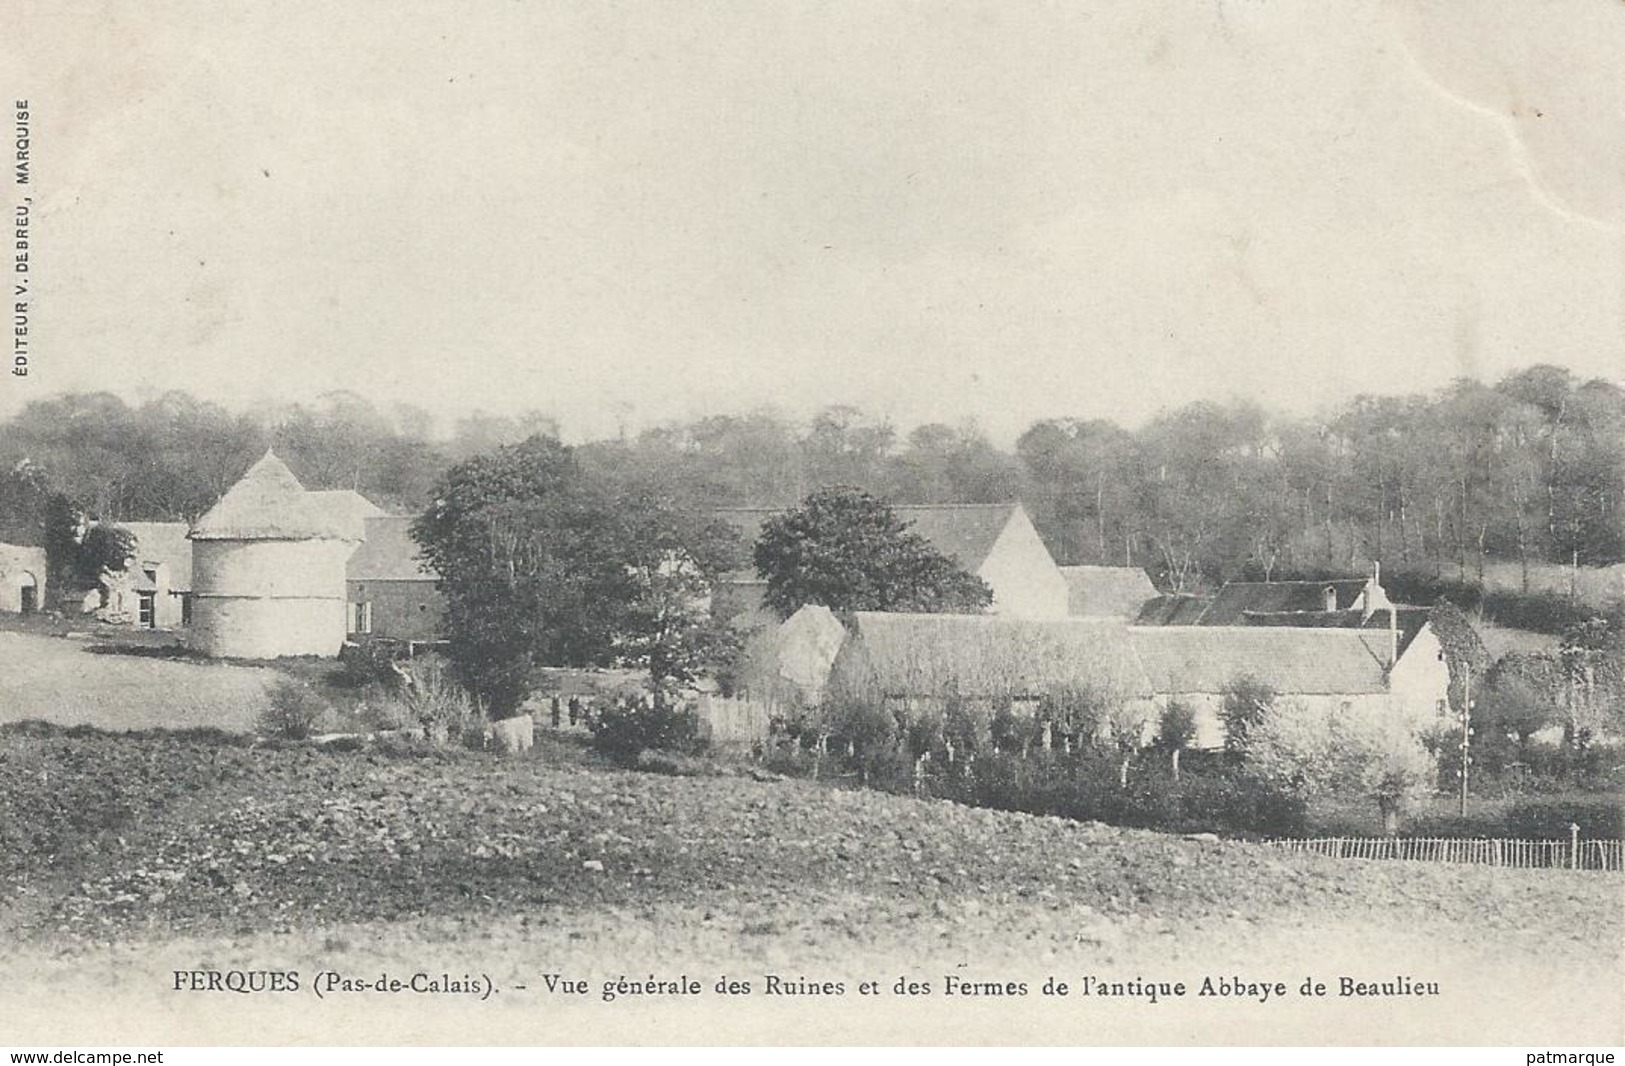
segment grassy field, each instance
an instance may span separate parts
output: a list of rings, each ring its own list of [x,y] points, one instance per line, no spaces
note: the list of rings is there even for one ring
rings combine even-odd
[[[1448,989],[1440,1003],[1344,1001],[1297,1012],[1266,1004],[1192,1004],[1160,1039],[1341,1040],[1388,1042],[1618,1041],[1622,881],[1613,875],[1323,860],[1251,844],[1190,839],[744,775],[675,778],[610,769],[573,744],[547,740],[530,757],[508,760],[466,751],[411,754],[257,745],[223,736],[108,735],[11,726],[0,735],[0,1004],[23,1033],[49,1025],[67,1003],[99,1003],[75,1038],[216,1034],[209,1026],[254,1024],[262,1038],[331,1039],[451,1039],[604,1040],[612,1017],[656,1040],[674,1005],[562,1010],[530,989],[546,971],[607,980],[623,974],[794,975],[840,979],[917,975],[941,985],[945,974],[1042,980],[1044,974],[1187,979],[1248,972],[1300,983],[1306,974],[1423,975]],[[401,1003],[348,1015],[303,996],[296,1011],[266,1003],[192,1006],[169,993],[170,970],[234,966],[361,972],[476,967],[510,992],[477,1021],[462,1008]],[[1108,1011],[1096,1003],[990,1007],[936,1000],[901,1007],[888,999],[886,1011],[845,1003],[865,1027],[851,1039],[919,1039],[978,1019],[983,1038],[1145,1041],[1163,1006]],[[838,1040],[831,1015],[760,1005],[716,1018],[708,1037]]]
[[[54,636],[39,632],[0,631],[0,723],[39,719],[66,725],[89,725],[108,730],[209,727],[235,731],[249,730],[264,706],[266,690],[279,676],[271,670],[147,654],[108,654],[110,634],[88,630],[77,636]],[[155,645],[144,650],[158,653]]]
[[[1625,600],[1625,563],[1602,567],[1582,567],[1575,569],[1554,563],[1530,563],[1528,591],[1567,597],[1572,593],[1580,601],[1597,608],[1605,608]],[[1523,590],[1523,567],[1515,561],[1495,561],[1484,564],[1483,586],[1489,590],[1519,591]],[[1476,572],[1469,568],[1467,577],[1476,577]]]

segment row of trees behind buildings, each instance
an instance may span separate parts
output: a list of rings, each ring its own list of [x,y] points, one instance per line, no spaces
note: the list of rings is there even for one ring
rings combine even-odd
[[[1235,577],[1360,568],[1378,558],[1391,568],[1474,579],[1488,561],[1604,565],[1625,559],[1625,391],[1607,382],[1578,380],[1561,368],[1537,365],[1490,385],[1463,380],[1434,395],[1360,397],[1319,418],[1277,417],[1248,402],[1191,404],[1131,430],[1102,419],[1051,418],[1033,424],[1009,450],[998,448],[973,424],[920,426],[907,433],[853,408],[832,407],[801,423],[769,410],[705,418],[584,445],[577,452],[584,469],[629,488],[657,485],[686,507],[793,504],[823,484],[855,485],[892,501],[914,503],[1024,500],[1059,562],[1144,565],[1166,588],[1192,590]],[[129,521],[186,520],[201,514],[268,445],[311,487],[355,488],[389,508],[421,511],[440,475],[460,460],[558,428],[546,415],[469,416],[438,436],[429,414],[406,406],[384,411],[352,392],[280,408],[235,413],[178,392],[133,405],[108,394],[67,395],[36,401],[0,427],[0,540],[43,543],[47,500],[57,494],[94,517]]]

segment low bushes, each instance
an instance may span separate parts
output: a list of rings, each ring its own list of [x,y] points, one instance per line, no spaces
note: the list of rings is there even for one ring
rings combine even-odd
[[[325,717],[331,714],[331,705],[308,685],[293,679],[283,679],[274,684],[267,693],[268,705],[258,718],[259,732],[276,739],[302,740],[319,731]]]
[[[1302,835],[1307,829],[1307,806],[1301,798],[1220,760],[1211,760],[1199,769],[1187,769],[1176,781],[1161,758],[1142,760],[1131,769],[1128,788],[1120,786],[1120,759],[1109,753],[1092,751],[1073,755],[1045,751],[1025,756],[1008,753],[989,754],[951,767],[928,763],[918,785],[923,793],[981,807],[1177,832],[1215,832],[1277,836]],[[906,792],[915,788],[916,761],[905,754],[895,752],[891,757],[866,761],[869,784],[889,791]]]
[[[701,749],[698,719],[692,710],[664,699],[648,701],[620,700],[602,707],[588,722],[594,747],[619,765],[636,766],[642,753],[650,749],[683,754],[697,754]]]

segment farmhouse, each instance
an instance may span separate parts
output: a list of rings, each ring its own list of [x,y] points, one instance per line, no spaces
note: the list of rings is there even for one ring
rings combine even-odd
[[[109,603],[115,617],[122,617],[141,628],[170,629],[189,624],[191,615],[192,544],[188,538],[189,528],[185,523],[157,522],[125,522],[117,524],[135,536],[135,545],[123,579],[108,589]],[[121,602],[125,597],[134,598],[134,604]]]
[[[1016,618],[1067,618],[1070,589],[1021,503],[900,506],[892,508],[894,515],[956,564],[985,581],[994,592],[990,613]],[[713,596],[713,611],[740,628],[751,629],[777,621],[763,603],[764,584],[752,569],[724,576]],[[741,508],[718,511],[715,516],[735,527],[747,545],[755,543],[763,523],[785,511],[771,508]]]
[[[46,558],[44,548],[4,544],[0,544],[0,612],[28,614],[40,610],[44,603],[47,575]]]
[[[419,549],[410,532],[412,518],[378,514],[363,518],[362,529],[365,539],[350,558],[346,568],[347,629],[350,634],[404,642],[424,642],[438,638],[445,602],[437,587],[437,574],[420,558]]]
[[[307,493],[284,463],[269,451],[193,527],[193,619],[188,641],[190,646],[210,656],[256,658],[303,655],[335,656],[346,637],[345,565],[363,534],[347,516],[333,516],[318,494]]]

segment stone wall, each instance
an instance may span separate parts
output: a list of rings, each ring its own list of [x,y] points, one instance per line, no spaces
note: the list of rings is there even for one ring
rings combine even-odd
[[[345,563],[353,544],[337,540],[253,541],[201,540],[194,543],[193,620],[188,640],[192,648],[215,657],[266,658],[301,655],[336,656],[346,639]]]
[[[24,588],[34,588],[33,602],[35,610],[44,609],[47,572],[44,548],[0,544],[0,613],[19,613],[23,610]]]

